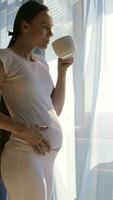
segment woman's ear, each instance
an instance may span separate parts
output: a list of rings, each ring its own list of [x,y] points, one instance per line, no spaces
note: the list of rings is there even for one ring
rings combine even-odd
[[[27,33],[29,30],[29,23],[25,21],[22,21],[21,24],[21,28],[22,32]]]

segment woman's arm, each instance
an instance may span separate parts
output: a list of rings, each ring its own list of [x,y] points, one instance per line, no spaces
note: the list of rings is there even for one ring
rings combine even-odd
[[[29,143],[29,144],[33,149],[35,152],[39,154],[40,153],[44,155],[45,155],[46,151],[49,152],[51,147],[47,139],[42,135],[42,131],[46,130],[49,127],[45,126],[33,125],[23,124],[15,121],[0,112],[0,129],[6,130],[12,132],[16,135],[16,137],[24,140]]]
[[[73,58],[68,58],[70,59],[64,59],[66,60],[60,59],[58,59],[58,76],[56,84],[56,86],[53,91],[51,95],[52,101],[57,114],[58,115],[60,115],[61,111],[62,111],[65,99],[65,91],[66,79],[66,75],[67,69],[73,62]]]
[[[23,133],[25,129],[26,128],[24,124],[17,122],[13,120],[9,117],[0,112],[0,129],[6,130],[12,132],[16,135],[19,135],[21,138],[23,135]]]

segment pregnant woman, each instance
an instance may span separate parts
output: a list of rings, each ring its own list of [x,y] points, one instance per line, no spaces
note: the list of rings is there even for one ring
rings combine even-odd
[[[52,35],[52,19],[49,13],[49,10],[47,6],[40,4],[34,1],[28,1],[19,8],[14,22],[13,31],[9,33],[12,37],[8,47],[4,49],[0,49],[0,91],[8,108],[11,118],[1,113],[0,114],[0,129],[6,130],[12,132],[9,140],[6,144],[1,157],[1,172],[2,178],[7,190],[8,196],[8,200],[50,200],[52,191],[53,181],[53,168],[55,159],[62,145],[62,139],[63,137],[61,127],[56,116],[60,114],[63,107],[65,95],[65,84],[67,68],[73,63],[73,58],[64,60],[58,58],[58,76],[55,88],[54,86],[49,71],[49,67],[45,59],[41,56],[33,54],[32,51],[35,47],[42,49],[46,49]]]

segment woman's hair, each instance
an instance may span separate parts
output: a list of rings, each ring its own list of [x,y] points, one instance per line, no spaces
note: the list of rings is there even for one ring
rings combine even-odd
[[[37,16],[40,12],[44,11],[48,11],[49,10],[47,6],[39,3],[35,1],[29,1],[25,3],[19,8],[19,9],[16,15],[13,28],[13,32],[9,32],[9,35],[12,35],[12,37],[9,43],[8,48],[14,45],[18,36],[21,32],[21,22],[24,21],[28,22],[29,24],[32,20],[32,19],[36,17],[36,14]]]

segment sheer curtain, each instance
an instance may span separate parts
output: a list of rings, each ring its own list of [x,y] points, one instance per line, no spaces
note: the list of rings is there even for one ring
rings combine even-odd
[[[73,74],[74,79],[75,99],[75,124],[76,146],[76,178],[77,196],[77,200],[113,200],[113,129],[112,121],[113,117],[113,95],[112,91],[113,79],[113,54],[112,56],[113,48],[113,23],[113,1],[111,0],[105,1],[107,0],[79,0],[73,4],[74,36],[78,42],[78,52],[74,69]]]
[[[66,85],[66,98],[64,107],[62,112],[59,118],[59,120],[63,130],[63,146],[58,155],[56,160],[55,167],[55,182],[56,200],[73,200],[76,196],[75,174],[75,143],[74,122],[74,100],[73,79],[73,66],[71,66],[68,70],[67,74]],[[72,1],[70,0],[61,0],[63,1],[57,0],[46,0],[45,2],[49,7],[51,14],[53,17],[53,25],[54,23],[53,34],[54,32],[51,42],[58,38],[68,34],[73,35],[72,31],[73,27],[72,18]],[[46,52],[46,58],[49,63],[50,68],[50,72],[52,76],[54,84],[56,83],[57,75],[57,58],[50,44],[50,45]]]
[[[22,0],[7,0],[9,1],[5,0],[1,0],[0,3],[0,48],[2,48],[6,47],[10,38],[9,36],[8,38],[8,31],[11,30],[12,30],[12,24],[14,20],[15,15],[19,7],[22,3]]]

